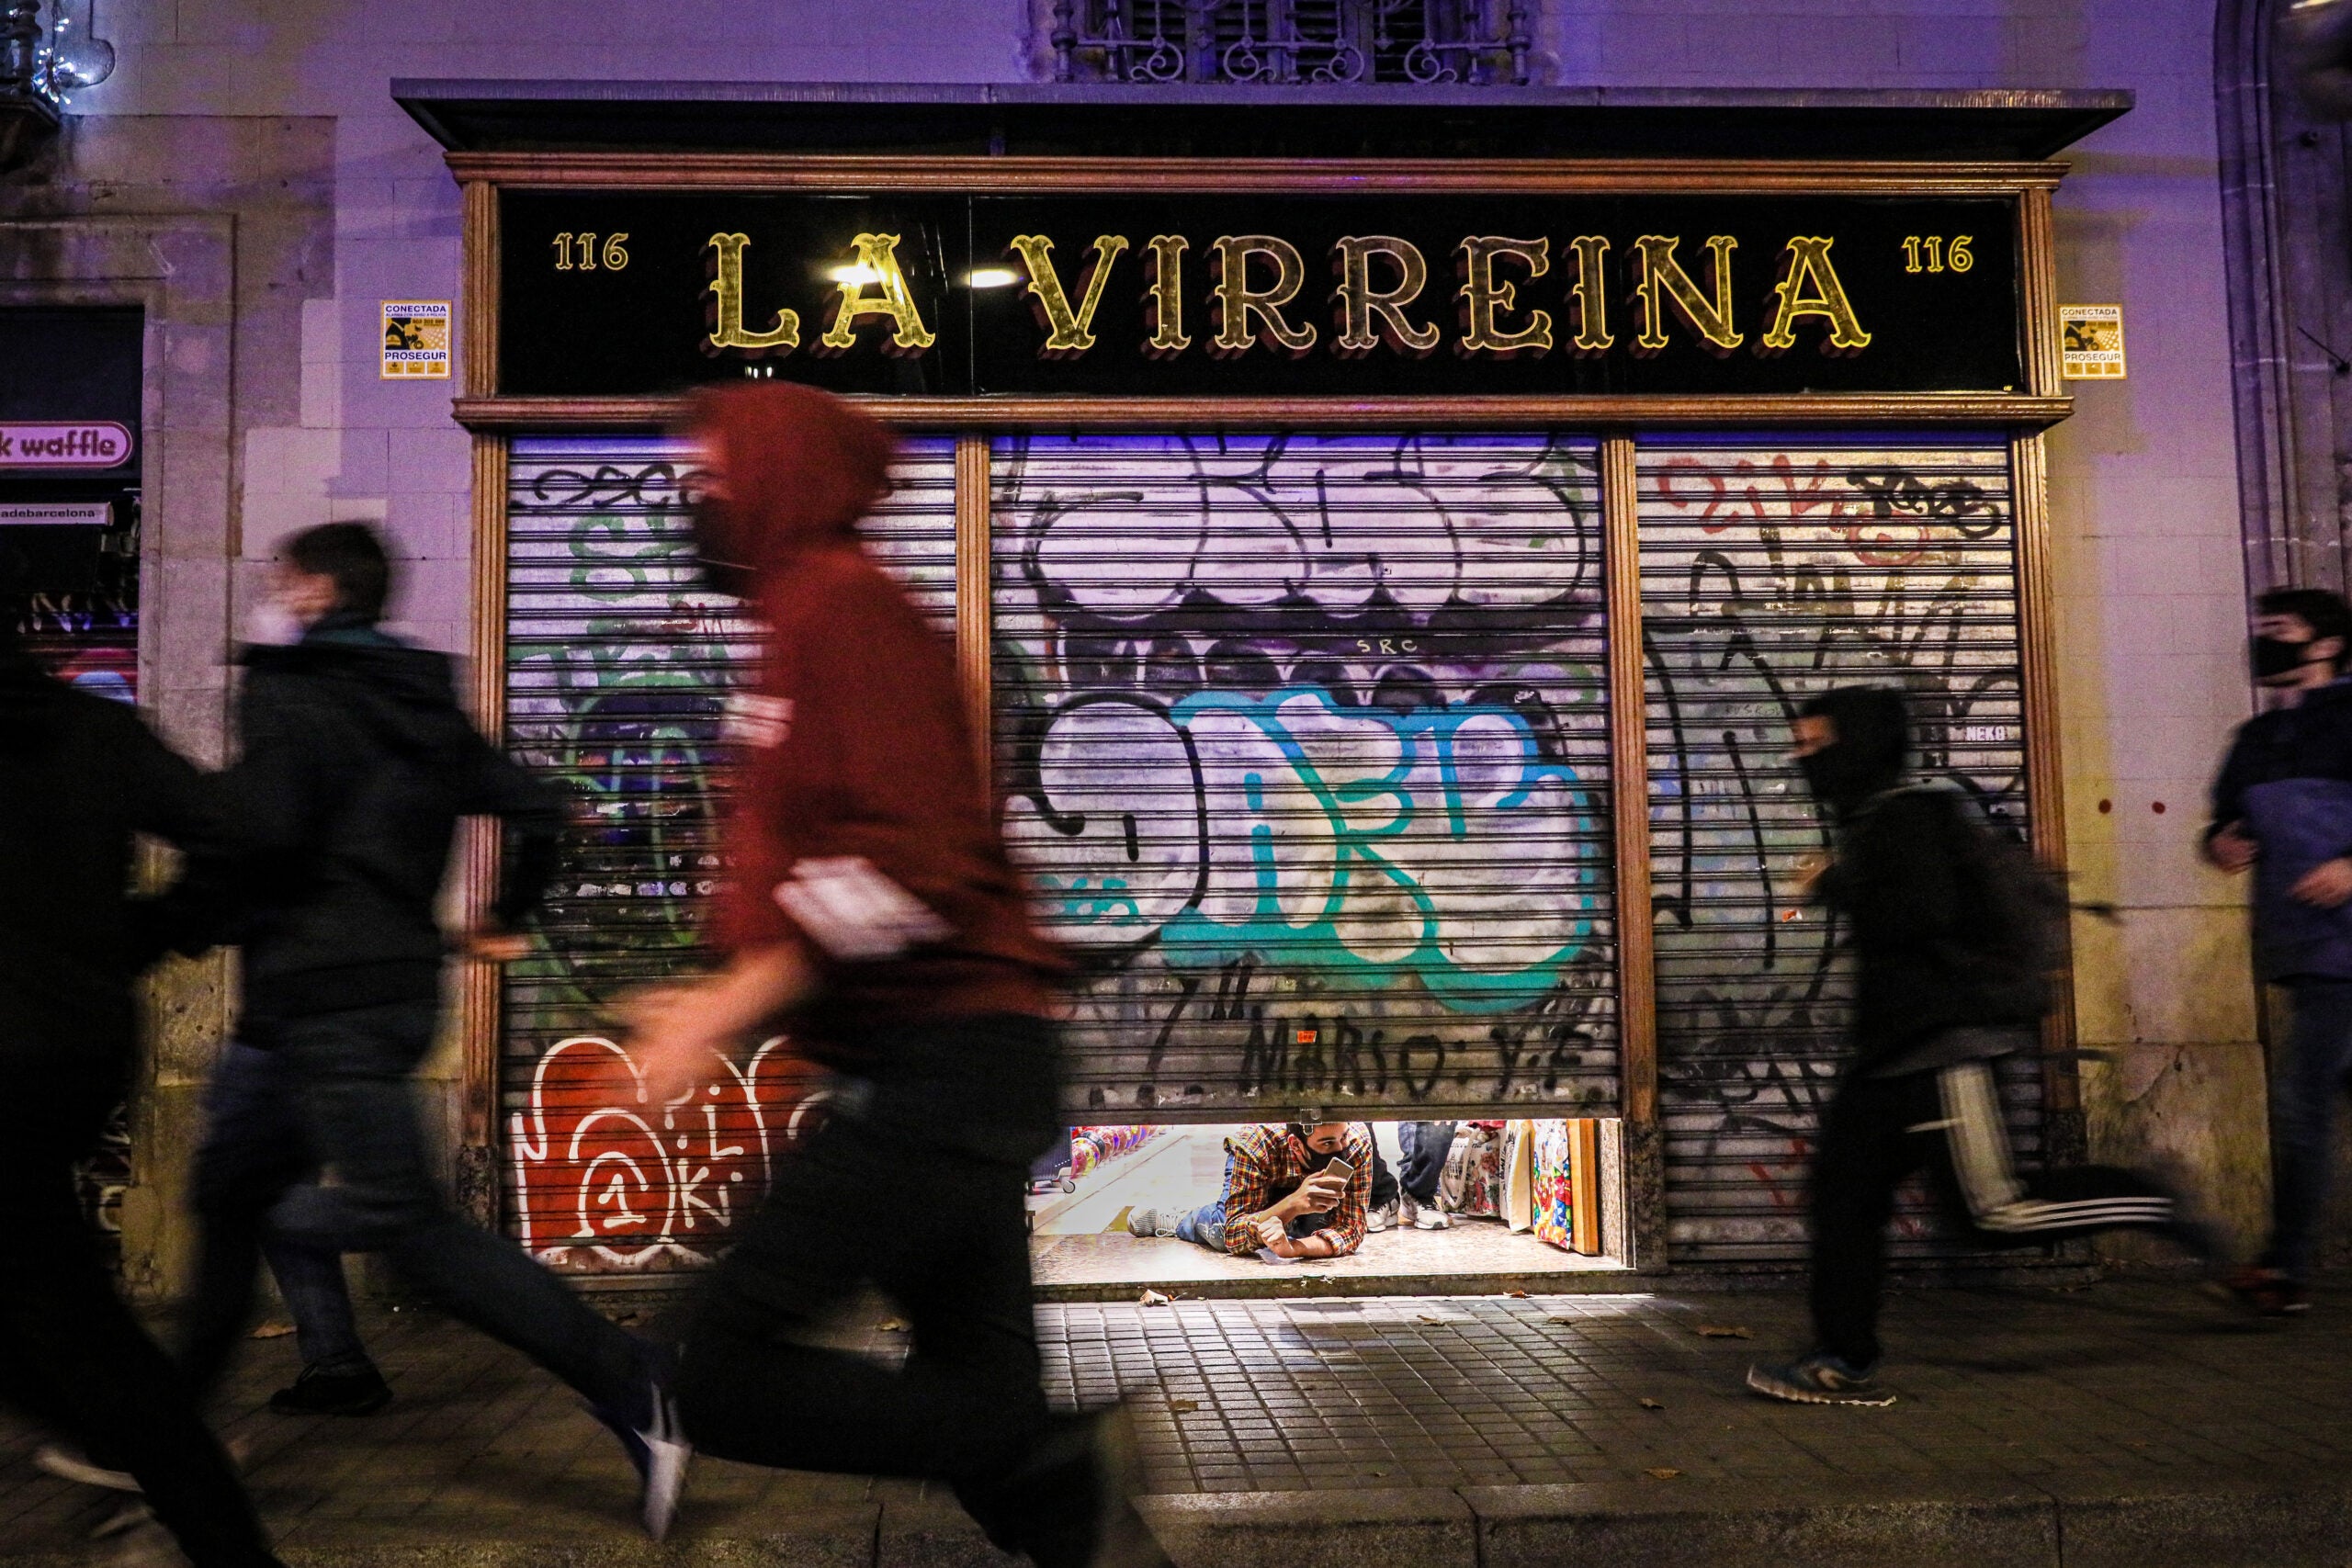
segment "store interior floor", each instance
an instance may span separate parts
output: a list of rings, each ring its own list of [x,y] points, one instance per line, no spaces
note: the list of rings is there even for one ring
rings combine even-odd
[[[1177,1238],[1137,1238],[1125,1229],[1131,1209],[1148,1206],[1164,1211],[1191,1209],[1216,1199],[1224,1173],[1223,1126],[1168,1128],[1142,1146],[1080,1177],[1074,1192],[1051,1191],[1031,1198],[1033,1276],[1041,1286],[1182,1286],[1238,1280],[1261,1281],[1277,1272],[1295,1271],[1335,1279],[1615,1271],[1623,1267],[1613,1259],[1566,1253],[1491,1219],[1455,1217],[1450,1229],[1395,1229],[1368,1235],[1357,1254],[1304,1264],[1270,1264],[1253,1257],[1236,1258]],[[1377,1129],[1383,1154],[1394,1169],[1398,1156],[1393,1125]]]

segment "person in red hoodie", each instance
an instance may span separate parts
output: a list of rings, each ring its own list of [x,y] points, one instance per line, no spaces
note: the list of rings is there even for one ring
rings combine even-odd
[[[1001,838],[948,648],[861,548],[855,525],[885,491],[895,441],[884,425],[833,397],[770,382],[707,394],[693,423],[704,473],[695,519],[705,570],[717,587],[749,600],[767,629],[757,691],[736,704],[743,754],[729,839],[729,877],[713,922],[727,965],[701,981],[650,994],[632,1008],[633,1047],[652,1099],[684,1094],[723,1056],[777,1028],[833,1076],[827,1121],[779,1167],[771,1192],[708,1280],[684,1337],[676,1393],[684,1429],[703,1452],[775,1467],[944,1480],[998,1545],[1049,1568],[1167,1562],[1127,1500],[1133,1461],[1117,1416],[1052,1416],[1040,1390],[1023,1201],[1027,1166],[1062,1132],[1052,987],[1064,961],[1034,929]],[[888,1293],[910,1322],[911,1351],[901,1371],[808,1342],[827,1313],[868,1281]]]

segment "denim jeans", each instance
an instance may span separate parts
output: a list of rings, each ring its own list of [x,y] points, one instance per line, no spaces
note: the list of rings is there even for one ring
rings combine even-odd
[[[305,1138],[290,1071],[278,1054],[232,1041],[214,1067],[205,1094],[206,1132],[197,1157],[198,1189],[220,1192],[252,1190],[277,1190],[317,1177]],[[301,1244],[265,1232],[256,1236],[232,1234],[254,1229],[255,1213],[242,1220],[216,1206],[212,1212],[221,1226],[219,1265],[251,1271],[254,1247],[266,1259],[296,1328],[298,1348],[306,1368],[353,1370],[371,1364],[356,1326],[340,1253]]]
[[[2276,1169],[2273,1235],[2263,1263],[2301,1280],[2310,1273],[2315,1225],[2331,1185],[2333,1123],[2336,1102],[2352,1070],[2352,980],[2310,977],[2289,983],[2293,1015],[2287,1057],[2278,1077],[2273,1111]]]
[[[1405,1192],[1421,1205],[1433,1205],[1437,1200],[1439,1188],[1456,1128],[1455,1122],[1407,1122],[1398,1124],[1400,1154],[1399,1183]]]
[[[455,1316],[529,1356],[594,1403],[635,1424],[648,1419],[653,1351],[596,1314],[513,1243],[466,1223],[448,1209],[433,1177],[411,1077],[434,1040],[437,1004],[419,1000],[288,1021],[275,1048],[287,1073],[309,1163],[334,1174],[334,1186],[308,1181],[283,1167],[266,1176],[251,1171],[210,1192],[198,1181],[198,1206],[208,1229],[187,1354],[191,1377],[216,1380],[250,1309],[254,1271],[231,1257],[216,1267],[209,1257],[216,1225],[231,1242],[264,1224],[292,1242],[328,1251],[379,1251]]]

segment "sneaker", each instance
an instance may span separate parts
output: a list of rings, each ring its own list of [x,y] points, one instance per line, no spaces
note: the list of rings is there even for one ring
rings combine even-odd
[[[306,1365],[293,1384],[273,1393],[268,1403],[273,1411],[288,1415],[365,1416],[381,1410],[392,1400],[392,1392],[375,1365],[364,1363],[339,1369]]]
[[[1417,1230],[1440,1230],[1451,1228],[1451,1218],[1441,1206],[1434,1204],[1418,1206],[1411,1222]]]
[[[1892,1405],[1896,1395],[1875,1387],[1875,1365],[1857,1369],[1839,1358],[1818,1352],[1784,1365],[1752,1364],[1747,1375],[1747,1387],[1760,1394],[1794,1403],[1821,1404]]]
[[[1162,1213],[1155,1208],[1140,1207],[1129,1211],[1126,1226],[1130,1235],[1139,1238],[1171,1237],[1176,1236],[1175,1215]]]
[[[2222,1281],[2225,1290],[2241,1305],[2261,1316],[2282,1317],[2309,1312],[2311,1304],[2307,1287],[2278,1269],[2253,1266],[2235,1270]]]
[[[142,1491],[141,1484],[130,1472],[99,1465],[79,1451],[61,1444],[48,1444],[40,1447],[33,1458],[37,1468],[53,1476],[81,1484],[125,1493],[137,1494]]]
[[[617,1438],[640,1478],[640,1522],[649,1537],[658,1542],[664,1539],[673,1523],[693,1455],[692,1444],[685,1438],[667,1381],[658,1376],[650,1382],[650,1417],[643,1427],[605,1406],[591,1406],[592,1413]]]
[[[1396,1227],[1398,1224],[1399,1209],[1397,1205],[1369,1210],[1366,1224],[1367,1233],[1384,1232]]]

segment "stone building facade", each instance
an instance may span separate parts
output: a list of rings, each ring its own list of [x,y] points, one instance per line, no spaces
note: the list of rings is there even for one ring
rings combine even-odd
[[[2075,383],[2076,412],[2050,437],[2067,841],[2081,898],[2115,904],[2121,921],[2081,924],[2075,1002],[2090,1145],[2100,1156],[2177,1157],[2211,1182],[2233,1227],[2256,1231],[2267,1199],[2263,1029],[2248,970],[2242,891],[2191,853],[2206,784],[2228,729],[2251,709],[2243,648],[2248,581],[2343,580],[2336,553],[2244,546],[2340,526],[2334,502],[2292,504],[2242,472],[2244,409],[2268,386],[2247,367],[2267,352],[2295,363],[2270,397],[2288,423],[2310,399],[2313,350],[2245,304],[2248,267],[2300,277],[2324,237],[2249,209],[2244,186],[2280,130],[2244,108],[2263,87],[2258,11],[2158,0],[1553,0],[1531,8],[1535,81],[1605,89],[2129,89],[2133,109],[2071,151],[2056,209],[2061,299],[2123,306],[2131,374],[2119,383]],[[450,418],[449,383],[379,376],[379,302],[459,297],[461,200],[434,142],[391,99],[392,78],[1025,83],[1049,75],[1054,7],[1012,0],[927,0],[879,13],[793,1],[681,0],[652,10],[600,0],[413,0],[396,6],[319,0],[100,0],[96,23],[120,56],[112,77],[73,96],[60,134],[0,179],[0,303],[136,302],[147,307],[151,464],[142,690],[164,733],[204,758],[220,754],[231,646],[278,539],[328,517],[376,520],[397,547],[409,583],[397,630],[445,649],[467,648],[471,581],[469,438]],[[179,1202],[197,1083],[225,1020],[221,967],[187,964],[164,977],[124,1224],[130,1276],[160,1289],[186,1267]],[[2311,475],[2344,460],[2323,432],[2268,471]],[[2277,347],[2245,346],[2268,322]]]

